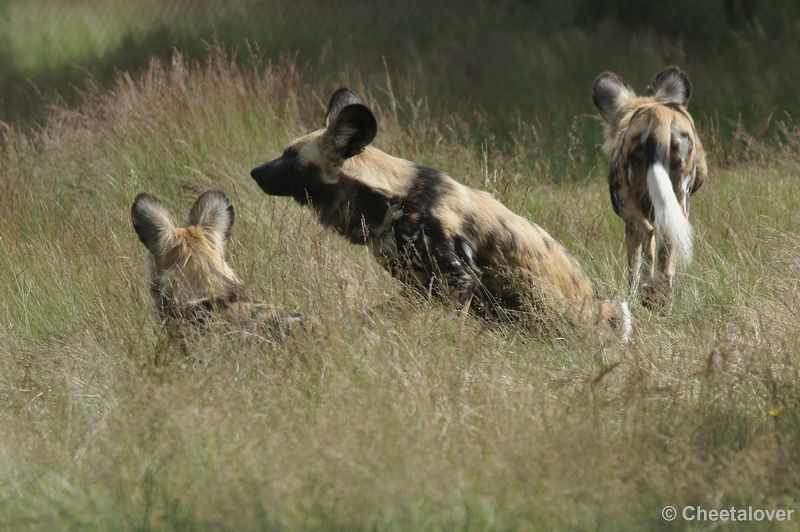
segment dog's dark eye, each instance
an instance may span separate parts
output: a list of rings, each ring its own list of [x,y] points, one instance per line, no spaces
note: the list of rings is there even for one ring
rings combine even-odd
[[[297,157],[299,153],[297,149],[293,147],[292,147],[285,149],[282,155],[283,158],[293,158]]]

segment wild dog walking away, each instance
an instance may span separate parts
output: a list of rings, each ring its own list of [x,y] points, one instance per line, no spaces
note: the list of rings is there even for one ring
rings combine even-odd
[[[377,133],[376,117],[351,90],[339,88],[330,101],[324,126],[293,141],[279,158],[253,169],[251,175],[266,194],[292,197],[300,204],[312,207],[324,225],[332,228],[353,243],[371,245],[375,256],[393,276],[431,293],[435,288],[447,290],[458,308],[465,311],[476,306],[483,310],[503,309],[544,311],[544,307],[568,319],[575,327],[627,339],[632,328],[627,305],[611,300],[599,300],[588,276],[573,256],[541,227],[511,212],[490,194],[460,184],[443,172],[392,156],[370,146]]]
[[[146,271],[153,303],[163,324],[173,339],[179,339],[184,347],[187,328],[219,322],[265,325],[270,331],[287,332],[301,325],[300,317],[278,306],[254,301],[223,258],[225,240],[229,239],[235,216],[232,204],[223,192],[214,190],[203,193],[195,202],[186,225],[178,226],[163,203],[151,195],[144,193],[138,195],[132,207],[131,215],[134,229],[149,252],[146,264]]]
[[[631,295],[635,292],[641,280],[643,301],[646,306],[664,305],[671,295],[677,267],[688,265],[692,259],[694,232],[688,220],[691,197],[700,188],[707,176],[706,157],[692,119],[686,108],[692,89],[688,76],[677,67],[668,67],[654,78],[644,97],[637,96],[629,83],[609,71],[598,76],[592,88],[592,97],[606,123],[604,150],[611,160],[609,179],[611,199],[614,210],[626,223],[626,241]],[[654,254],[656,229],[662,240],[658,253],[659,268],[665,278],[666,287],[658,288],[655,282],[655,267]]]

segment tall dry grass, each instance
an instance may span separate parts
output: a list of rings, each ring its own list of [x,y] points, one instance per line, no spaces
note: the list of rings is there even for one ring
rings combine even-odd
[[[800,142],[794,126],[758,156],[715,169],[694,203],[693,220],[698,233],[694,265],[679,277],[675,305],[668,313],[651,313],[635,305],[636,339],[630,346],[604,349],[572,337],[563,342],[509,325],[450,319],[448,306],[407,295],[367,254],[321,228],[310,213],[283,199],[263,196],[248,176],[249,168],[280,152],[286,141],[320,124],[328,94],[309,84],[289,57],[278,63],[237,66],[218,48],[200,65],[175,57],[171,63],[155,62],[142,75],[122,75],[112,91],[89,91],[79,109],[57,108],[48,126],[33,137],[5,128],[0,177],[0,525],[11,530],[367,530],[667,530],[675,526],[661,520],[662,506],[793,508],[798,502],[800,323],[797,157]],[[459,180],[488,190],[553,233],[575,252],[603,294],[614,295],[625,289],[622,226],[609,207],[603,167],[585,176],[566,164],[567,179],[558,184],[537,161],[548,131],[521,126],[511,147],[471,139],[481,117],[451,115],[433,109],[405,78],[362,79],[337,79],[350,85],[377,111],[380,149],[448,171]],[[228,252],[231,265],[260,298],[274,300],[319,320],[313,331],[276,344],[234,334],[209,335],[194,345],[195,363],[163,340],[142,279],[143,250],[132,229],[128,213],[136,193],[149,190],[183,213],[199,190],[221,187],[231,198],[238,214]],[[575,137],[574,156],[594,158],[594,150]],[[764,530],[795,530],[795,523],[760,523]],[[728,530],[750,529],[744,524],[729,523]],[[710,523],[680,524],[702,530]]]

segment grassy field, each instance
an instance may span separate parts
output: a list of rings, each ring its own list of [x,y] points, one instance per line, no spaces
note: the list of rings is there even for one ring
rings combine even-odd
[[[634,304],[636,338],[630,346],[602,348],[573,337],[560,341],[505,325],[452,320],[447,306],[403,295],[400,286],[376,265],[366,249],[350,246],[290,201],[263,195],[249,177],[251,167],[279,153],[289,139],[321,124],[327,97],[291,60],[239,67],[217,48],[201,67],[180,58],[119,79],[113,91],[90,90],[80,108],[57,107],[45,128],[33,136],[5,127],[0,174],[0,528],[12,530],[552,530],[704,530],[715,523],[666,523],[661,507],[798,509],[800,469],[800,316],[799,131],[787,122],[776,141],[762,142],[740,131],[734,143],[722,142],[711,127],[701,129],[715,159],[710,180],[692,204],[698,244],[694,264],[679,278],[674,308],[654,314]],[[625,289],[622,222],[611,211],[605,181],[606,164],[595,148],[601,125],[584,118],[557,172],[542,154],[554,146],[535,126],[521,120],[503,146],[471,136],[483,118],[430,107],[407,77],[343,78],[329,84],[348,83],[376,110],[380,130],[375,144],[385,151],[448,171],[460,181],[485,189],[559,238],[579,257],[602,294],[621,297]],[[230,263],[255,294],[319,319],[314,331],[279,343],[231,334],[210,335],[194,345],[194,363],[163,340],[142,278],[144,253],[130,225],[130,205],[141,190],[159,195],[174,212],[185,213],[200,190],[221,187],[233,200],[238,217],[228,249]],[[758,530],[797,530],[795,522],[758,523]],[[727,530],[751,530],[752,524],[728,523]]]
[[[800,493],[800,130],[792,121],[800,112],[799,6],[787,0],[724,3],[678,0],[637,14],[635,0],[533,2],[464,0],[457,11],[442,3],[342,0],[332,12],[311,0],[216,3],[191,1],[0,0],[0,121],[0,158],[0,530],[708,530],[720,522],[663,521],[662,507],[795,509],[793,522],[726,523],[726,530],[797,530]],[[250,168],[278,155],[289,140],[321,124],[328,97],[337,86],[350,85],[377,112],[379,149],[446,171],[462,182],[491,192],[515,211],[542,225],[576,254],[603,296],[623,298],[626,287],[622,221],[611,211],[606,182],[608,163],[599,150],[601,126],[588,94],[598,72],[614,69],[642,90],[656,72],[672,62],[688,70],[696,88],[690,106],[710,154],[710,178],[692,203],[697,245],[693,265],[679,276],[674,308],[655,313],[633,304],[636,338],[630,345],[603,348],[574,336],[561,341],[517,326],[451,318],[448,306],[409,295],[375,263],[367,249],[348,245],[288,199],[265,197],[249,176]],[[230,265],[259,298],[275,301],[316,319],[314,330],[279,343],[241,334],[210,334],[193,345],[194,361],[164,340],[143,277],[145,251],[130,225],[130,207],[137,192],[153,192],[183,219],[199,192],[222,188],[234,202],[237,218],[227,250]],[[722,8],[756,6],[749,18]]]

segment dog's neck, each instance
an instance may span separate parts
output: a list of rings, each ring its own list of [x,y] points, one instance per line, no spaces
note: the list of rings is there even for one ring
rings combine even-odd
[[[367,147],[362,153],[344,161],[334,184],[324,185],[313,191],[305,191],[304,196],[294,197],[298,202],[312,207],[324,225],[347,237],[352,243],[367,244],[377,237],[390,233],[394,222],[402,213],[401,206],[403,199],[410,189],[417,172],[418,165],[409,161],[389,155],[375,148]]]

